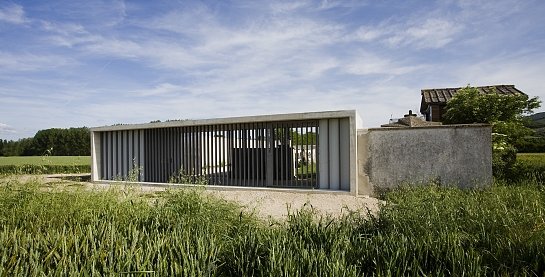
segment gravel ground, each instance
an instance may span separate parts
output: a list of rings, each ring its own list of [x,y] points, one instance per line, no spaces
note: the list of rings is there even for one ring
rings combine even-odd
[[[210,191],[210,193],[214,193],[227,200],[233,200],[238,202],[249,210],[256,211],[259,216],[263,218],[267,218],[272,217],[273,219],[282,220],[286,218],[289,211],[297,211],[305,205],[309,205],[322,214],[330,214],[334,216],[339,216],[348,212],[367,208],[372,211],[376,211],[380,202],[378,199],[369,197],[361,196],[356,197],[351,195],[309,192],[289,192],[267,191],[227,190],[229,191]]]
[[[287,216],[289,211],[293,212],[301,208],[306,205],[309,205],[317,211],[323,214],[329,214],[333,216],[339,216],[355,210],[368,209],[371,211],[376,211],[381,201],[375,198],[367,196],[355,196],[344,193],[326,193],[317,191],[307,190],[290,191],[259,189],[236,189],[228,188],[226,191],[215,188],[204,190],[208,193],[213,194],[227,200],[235,201],[239,203],[251,212],[255,212],[260,217],[264,219],[272,218],[278,220],[284,220]],[[40,176],[41,181],[45,183],[54,182],[77,182],[70,179],[78,176],[57,174],[57,175]],[[143,192],[152,192],[166,190],[164,186],[144,186],[141,187]],[[89,188],[107,188],[109,184],[99,183],[79,182]],[[20,180],[23,181],[29,178],[35,178],[35,176],[21,176]],[[85,178],[89,174],[79,176]]]

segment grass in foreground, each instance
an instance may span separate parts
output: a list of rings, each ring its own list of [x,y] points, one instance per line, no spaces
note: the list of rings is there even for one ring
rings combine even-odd
[[[433,185],[412,188],[404,187],[386,194],[387,204],[376,214],[356,213],[337,219],[318,215],[310,208],[291,213],[286,222],[263,222],[246,213],[236,204],[208,196],[198,189],[169,190],[154,201],[140,195],[129,186],[118,186],[106,191],[62,190],[43,191],[36,181],[21,184],[8,178],[2,181],[0,188],[0,276],[270,276],[359,276],[366,275],[389,276],[479,276],[498,275],[541,276],[545,273],[545,194],[543,187],[530,180],[509,186],[498,182],[493,188],[463,191],[458,189]]]

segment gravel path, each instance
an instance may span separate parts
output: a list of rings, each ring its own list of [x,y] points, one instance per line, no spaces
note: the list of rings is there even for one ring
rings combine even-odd
[[[227,200],[233,200],[238,202],[251,211],[256,211],[261,218],[267,218],[272,217],[273,219],[282,220],[286,218],[289,210],[292,212],[300,209],[305,205],[309,205],[322,214],[330,214],[334,216],[338,216],[355,210],[368,208],[372,211],[376,211],[380,202],[378,199],[369,197],[361,196],[356,197],[351,195],[343,194],[315,193],[311,192],[307,193],[295,192],[261,191],[230,190],[226,191],[209,191]]]
[[[206,192],[228,200],[232,200],[239,203],[251,212],[256,212],[258,216],[264,219],[272,218],[278,220],[284,220],[287,216],[289,211],[293,212],[300,209],[305,205],[309,205],[317,211],[323,214],[329,214],[333,216],[339,216],[355,210],[364,209],[368,209],[371,211],[376,211],[381,201],[375,198],[367,196],[355,196],[344,193],[327,193],[309,190],[299,190],[296,192],[290,191],[258,189],[253,190],[247,189],[233,189],[221,190],[215,188],[205,190]],[[76,182],[67,180],[71,176],[61,175],[50,175],[48,176],[41,176],[41,180],[46,183],[51,182],[61,182],[60,177],[64,178],[64,182]],[[166,190],[166,186],[144,186],[141,187],[143,192],[152,192]],[[89,188],[98,187],[108,187],[108,184],[80,182]],[[23,180],[30,178],[27,176],[22,178]]]

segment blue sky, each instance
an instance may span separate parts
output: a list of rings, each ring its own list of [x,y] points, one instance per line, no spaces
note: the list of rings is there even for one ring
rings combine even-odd
[[[545,2],[528,0],[350,1],[195,1],[0,1],[0,138],[9,140],[33,136],[37,130],[52,128],[89,127],[126,123],[145,123],[153,120],[210,118],[299,112],[353,109],[358,111],[365,127],[376,127],[392,118],[401,117],[410,109],[419,111],[421,89],[452,87],[512,84],[529,95],[545,99]]]

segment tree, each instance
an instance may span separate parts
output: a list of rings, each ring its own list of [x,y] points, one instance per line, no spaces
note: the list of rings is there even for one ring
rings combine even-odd
[[[41,130],[36,133],[31,147],[33,155],[42,155],[65,156],[86,156],[90,155],[90,133],[88,127],[82,127],[80,128],[60,129],[56,128]]]
[[[460,90],[447,102],[446,111],[443,117],[444,123],[449,124],[487,123],[492,125],[493,139],[493,164],[495,173],[501,174],[510,169],[516,160],[516,146],[518,140],[533,133],[532,130],[524,125],[524,116],[534,112],[533,110],[539,108],[541,103],[537,97],[529,98],[526,94],[516,95],[498,95],[494,87],[489,90],[486,94],[480,94],[477,89],[469,85]]]

